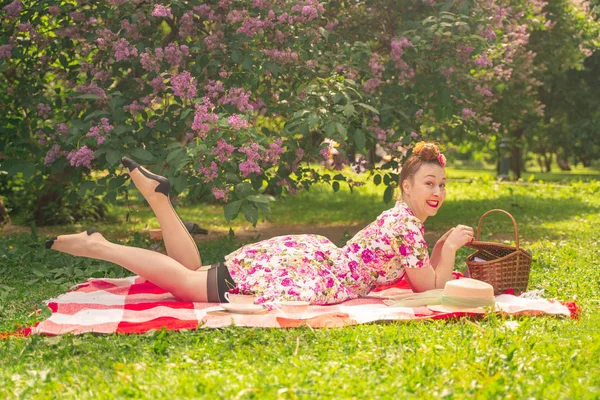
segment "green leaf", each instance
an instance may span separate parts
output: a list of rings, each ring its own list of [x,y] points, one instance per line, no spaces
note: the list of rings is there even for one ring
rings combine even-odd
[[[340,185],[338,181],[334,181],[332,185],[332,188],[334,192],[335,192],[339,191],[340,187]]]
[[[241,199],[233,202],[229,203],[224,206],[224,215],[227,222],[228,224],[232,220],[236,218],[240,210],[240,208],[242,203]]]
[[[336,131],[342,135],[342,136],[346,137],[347,133],[347,130],[345,126],[339,122],[337,122],[335,123],[336,129]]]
[[[149,161],[147,162],[153,161],[154,157],[154,155],[148,151],[142,148],[137,148],[131,153],[134,157],[143,161]]]
[[[87,93],[85,94],[74,96],[74,98],[79,99],[84,99],[97,100],[102,99],[102,97],[98,95],[90,93]]]
[[[253,59],[247,56],[246,56],[243,61],[242,66],[246,71],[252,71]]]
[[[279,75],[283,70],[279,65],[272,63],[267,63],[269,62],[265,63],[265,68],[268,70],[277,78]]]
[[[78,190],[78,194],[81,196],[84,196],[88,190],[91,190],[96,184],[95,182],[91,181],[85,181],[81,183]]]
[[[394,190],[392,186],[388,186],[384,191],[383,200],[386,204],[390,202],[392,199]]]
[[[331,121],[325,125],[325,133],[327,137],[332,137],[334,134],[336,129],[336,125],[335,122]]]
[[[109,164],[109,165],[113,166],[120,162],[120,153],[114,150],[110,149],[106,151],[106,160]]]
[[[355,111],[355,107],[350,103],[349,103],[344,106],[344,112],[343,110],[344,115],[348,118],[352,116],[353,115]]]
[[[184,148],[180,146],[178,146],[178,148],[174,150],[171,151],[167,156],[166,160],[168,164],[177,164],[171,161],[175,160],[184,154],[187,155]]]
[[[251,222],[254,227],[258,221],[258,209],[254,204],[249,202],[245,202],[241,207],[241,210],[243,214],[247,221]]]
[[[377,174],[376,176],[375,174],[373,181],[376,186],[380,184],[381,184],[382,180],[381,175]]]
[[[247,200],[251,201],[255,203],[263,203],[267,204],[275,200],[272,196],[262,195],[264,194],[260,194],[258,195],[252,195],[247,197]]]
[[[184,176],[180,176],[173,178],[170,179],[172,186],[177,193],[181,193],[185,190],[187,185],[187,181]]]
[[[355,104],[370,111],[374,112],[374,113],[379,115],[379,111],[373,107],[367,104],[359,102],[355,103]]]
[[[169,123],[165,121],[159,121],[155,126],[156,130],[160,131],[161,132],[167,132],[170,130],[169,127]]]
[[[85,121],[88,121],[93,118],[100,117],[106,115],[110,115],[110,113],[108,111],[104,110],[97,110],[95,111],[90,113],[85,117]]]
[[[360,151],[364,149],[366,144],[366,138],[364,134],[360,129],[356,129],[353,136],[354,138],[354,142],[358,151]]]
[[[123,125],[117,125],[113,131],[116,135],[119,135],[124,133],[128,131],[129,129],[129,128]]]
[[[180,120],[184,120],[192,111],[192,109],[185,109],[182,113],[181,111]]]
[[[323,27],[319,27],[319,31],[320,33],[324,38],[327,41],[329,37],[329,32],[325,29]]]
[[[241,64],[244,59],[244,55],[242,51],[235,49],[232,53],[232,60],[237,64]]]
[[[235,186],[235,190],[238,194],[240,198],[244,198],[251,194],[253,189],[252,190],[252,185],[248,182],[243,182]]]

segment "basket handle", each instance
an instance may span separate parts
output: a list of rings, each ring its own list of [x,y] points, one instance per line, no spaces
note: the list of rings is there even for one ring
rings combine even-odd
[[[481,227],[482,222],[485,217],[491,213],[496,212],[500,212],[505,214],[511,218],[514,228],[516,239],[516,245],[517,251],[519,248],[519,236],[518,229],[516,221],[512,215],[506,211],[501,209],[492,209],[483,214],[480,219],[477,228],[476,241],[479,241],[480,237]]]

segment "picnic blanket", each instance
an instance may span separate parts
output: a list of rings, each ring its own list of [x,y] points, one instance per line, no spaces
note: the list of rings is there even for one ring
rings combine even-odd
[[[277,309],[266,310],[258,314],[240,314],[227,312],[217,303],[199,303],[178,301],[172,295],[140,277],[133,276],[121,279],[92,279],[75,287],[69,292],[47,302],[53,314],[30,330],[30,334],[50,335],[94,333],[106,334],[117,333],[142,333],[157,329],[178,330],[204,328],[218,328],[232,325],[248,327],[281,328],[308,326],[315,328],[340,327],[379,321],[399,321],[449,318],[472,314],[467,312],[442,313],[434,312],[425,307],[391,307],[384,304],[383,299],[394,295],[412,292],[405,282],[373,292],[367,297],[329,306],[312,306],[305,314],[287,314]],[[574,316],[575,309],[557,301],[541,299],[531,299],[504,294],[496,297],[499,312],[510,314]]]

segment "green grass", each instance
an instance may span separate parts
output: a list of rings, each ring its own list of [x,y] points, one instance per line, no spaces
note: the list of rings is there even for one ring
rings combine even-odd
[[[78,336],[13,338],[0,342],[0,398],[121,398],[125,397],[170,398],[427,398],[564,398],[591,399],[600,397],[600,253],[600,182],[596,181],[563,180],[558,184],[499,184],[483,176],[464,175],[468,180],[449,182],[447,201],[437,216],[427,221],[426,230],[440,233],[459,223],[476,226],[480,216],[489,209],[502,208],[512,213],[518,222],[522,246],[534,253],[530,289],[544,289],[546,296],[566,300],[575,298],[583,310],[579,320],[544,317],[502,317],[493,315],[473,322],[465,320],[375,324],[339,329],[318,330],[308,329],[270,330],[233,327],[224,329],[177,332],[156,332],[144,335]],[[42,236],[23,234],[0,238],[0,331],[9,331],[20,325],[29,325],[49,315],[42,301],[66,291],[73,284],[92,276],[125,276],[124,270],[106,263],[44,251]],[[379,188],[369,185],[353,192],[331,193],[330,189],[321,188],[275,203],[272,220],[276,224],[367,223],[389,205],[382,204]],[[482,222],[483,238],[508,242],[515,237],[508,217],[492,214]],[[179,208],[185,218],[226,228],[217,207],[205,205]],[[242,244],[225,240],[199,244],[205,264],[215,261]],[[104,226],[107,237],[118,238],[145,223],[146,211],[140,211],[124,231],[120,224]],[[130,236],[125,243],[149,248],[150,242],[143,236]],[[468,249],[459,252],[457,268],[462,269]],[[518,321],[517,329],[512,331],[506,321]],[[117,207],[113,211],[117,216],[124,209]],[[60,228],[75,232],[78,227]]]

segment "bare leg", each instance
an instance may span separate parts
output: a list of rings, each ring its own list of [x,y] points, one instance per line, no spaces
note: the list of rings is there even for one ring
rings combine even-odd
[[[98,232],[89,231],[70,235],[62,235],[47,244],[49,248],[76,256],[80,256],[108,261],[117,264],[138,275],[152,282],[163,289],[171,293],[180,300],[189,301],[206,302],[208,298],[207,293],[207,270],[192,271],[170,257],[160,253],[149,250],[115,244],[108,241]]]
[[[190,270],[196,270],[202,265],[199,250],[194,240],[172,207],[168,194],[168,184],[160,186],[159,182],[149,177],[150,176],[156,179],[165,179],[156,175],[150,173],[136,163],[124,157],[123,164],[128,168],[130,177],[137,188],[148,202],[157,218],[161,228],[166,249],[168,256],[172,258]],[[166,191],[166,194],[156,190]]]

